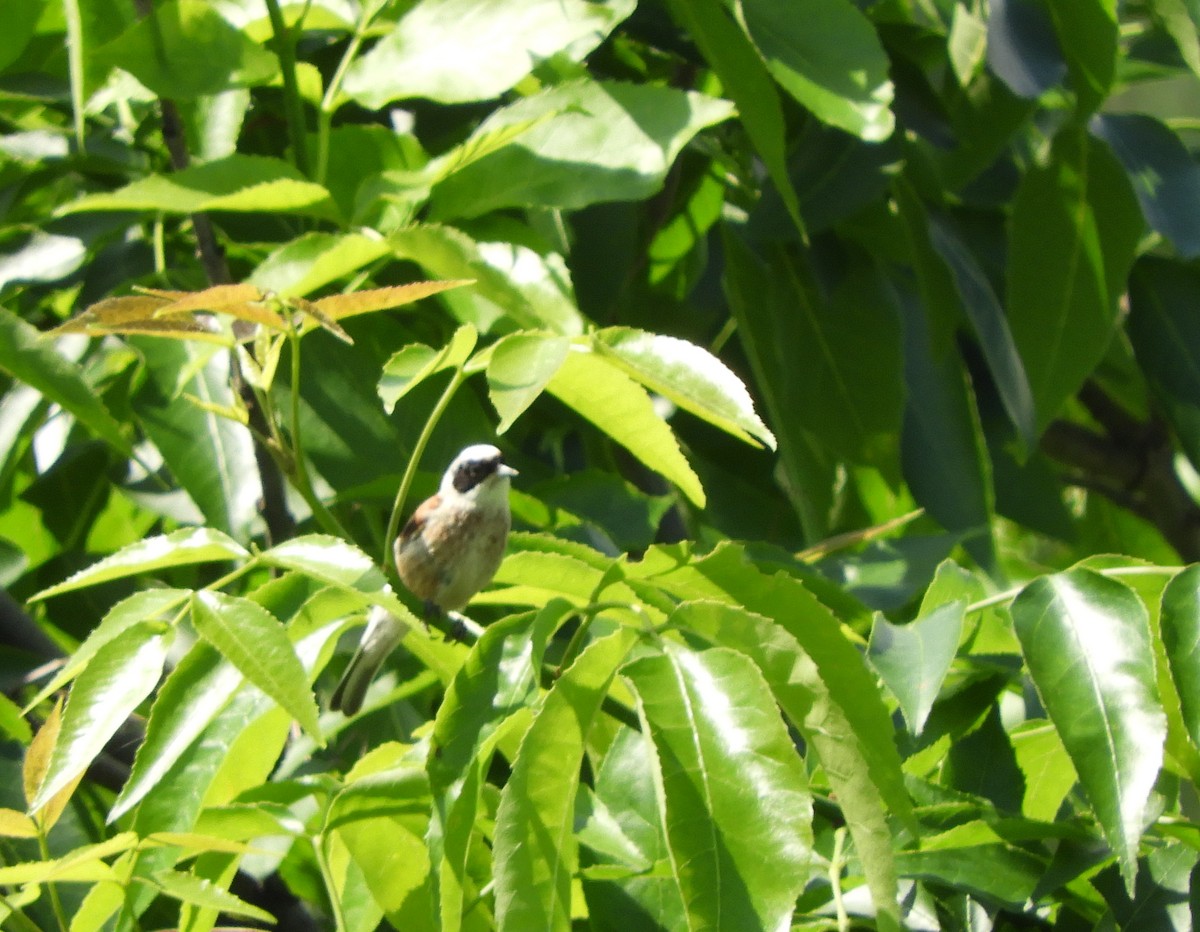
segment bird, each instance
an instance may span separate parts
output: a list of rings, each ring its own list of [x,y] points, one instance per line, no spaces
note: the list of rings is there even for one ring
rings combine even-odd
[[[455,613],[466,605],[474,595],[491,582],[503,557],[511,524],[509,501],[510,479],[519,473],[505,463],[500,449],[485,443],[470,445],[459,452],[443,474],[438,491],[417,507],[394,543],[395,564],[402,583],[424,604],[426,618]],[[348,716],[358,713],[369,685],[379,667],[407,630],[404,624],[384,608],[373,610],[359,645],[332,696],[330,706]]]

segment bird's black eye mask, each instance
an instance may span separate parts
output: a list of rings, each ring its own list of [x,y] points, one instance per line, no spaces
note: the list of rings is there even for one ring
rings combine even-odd
[[[471,460],[460,465],[455,471],[453,482],[454,489],[460,493],[466,493],[497,471],[502,461],[499,456],[484,460]]]

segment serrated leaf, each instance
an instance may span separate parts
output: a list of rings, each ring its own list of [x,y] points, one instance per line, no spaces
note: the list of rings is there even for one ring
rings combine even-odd
[[[271,924],[276,922],[276,916],[250,904],[204,877],[178,871],[158,871],[151,879],[152,884],[166,895],[181,902],[222,913]]]
[[[598,331],[593,338],[593,345],[612,356],[624,370],[647,388],[669,399],[690,412],[746,442],[757,446],[759,441],[772,449],[776,446],[775,437],[757,415],[752,398],[741,380],[716,357],[703,348],[685,340],[626,327],[614,327]]]
[[[760,672],[744,654],[719,647],[698,653],[671,646],[664,654],[637,659],[621,671],[636,692],[648,736],[654,743],[659,763],[663,812],[674,873],[684,900],[690,927],[751,928],[775,929],[786,923],[806,882],[812,856],[811,800],[804,768]]]
[[[35,838],[38,834],[38,827],[36,822],[25,813],[6,808],[0,808],[0,837],[19,838]]]
[[[755,663],[771,689],[777,703],[815,751],[827,775],[848,826],[873,899],[880,928],[897,932],[901,928],[892,831],[888,824],[889,811],[881,792],[872,780],[867,731],[860,736],[815,663],[783,625],[737,605],[713,601],[690,601],[682,603],[669,620],[677,629],[710,644],[739,651]],[[862,725],[861,711],[851,708],[850,713]]]
[[[235,154],[180,170],[169,175],[147,175],[113,192],[90,194],[65,203],[58,209],[60,214],[94,211],[159,211],[170,214],[189,214],[215,211],[293,213],[337,220],[337,209],[327,189],[308,180],[289,163],[281,159],[241,154]]]
[[[682,453],[671,429],[657,414],[645,390],[613,365],[595,353],[570,351],[547,386],[547,390],[622,445],[647,466],[677,486],[684,495],[699,507],[704,507],[705,494],[698,478]]]
[[[206,590],[195,593],[192,602],[192,619],[198,633],[210,643],[252,683],[285,708],[319,744],[323,744],[316,705],[304,668],[282,624],[263,607],[246,599]]]
[[[1115,853],[1128,889],[1132,892],[1137,870],[1137,853],[1150,793],[1162,763],[1167,721],[1157,698],[1148,616],[1142,602],[1126,585],[1089,570],[1076,569],[1040,578],[1024,588],[1012,604],[1013,621],[1033,682],[1072,760],[1108,842]]]
[[[343,539],[327,535],[311,534],[294,538],[263,552],[260,556],[262,562],[269,565],[297,571],[345,590],[366,593],[380,592],[387,588],[386,578],[366,553]]]
[[[586,648],[550,691],[521,742],[509,779],[501,793],[494,836],[495,905],[497,926],[500,930],[569,929],[571,910],[571,880],[577,864],[577,845],[573,832],[575,800],[579,784],[579,767],[586,741],[614,676],[638,637],[631,629],[623,628]]]
[[[134,624],[146,621],[166,621],[162,616],[180,607],[190,594],[190,590],[172,589],[148,589],[134,594],[113,606],[80,646],[71,654],[63,668],[27,703],[26,708],[32,709],[76,677],[100,648],[120,635]]]
[[[466,361],[476,345],[478,334],[474,327],[468,324],[458,328],[450,340],[441,350],[435,351],[421,344],[412,344],[395,353],[385,364],[378,386],[378,392],[386,410],[391,413],[398,401],[419,383],[433,374],[448,368],[460,368]]]
[[[123,455],[129,456],[132,449],[122,426],[112,415],[85,379],[82,370],[45,341],[37,330],[6,309],[0,307],[0,368],[16,379],[36,389],[48,400],[58,404],[86,427]]]
[[[572,610],[571,604],[562,599],[550,601],[542,611],[508,618],[487,627],[456,674],[437,713],[426,767],[434,800],[428,837],[439,894],[440,929],[449,930],[461,928],[470,841],[476,832],[483,778],[491,757],[496,732],[505,719],[537,697],[542,658],[548,638]]]
[[[893,625],[881,614],[877,615],[871,633],[867,655],[899,703],[910,733],[920,735],[956,653],[963,625],[965,605],[960,599],[935,608],[906,625]]]
[[[144,740],[138,749],[129,777],[111,808],[108,817],[110,822],[127,812],[157,786],[179,759],[227,704],[243,681],[243,674],[214,648],[201,641],[191,649],[166,678],[150,711]]]
[[[317,308],[334,320],[341,320],[347,317],[398,307],[444,291],[469,285],[475,283],[470,278],[450,281],[425,281],[396,286],[346,293],[323,298],[314,302]]]
[[[61,593],[98,584],[110,580],[177,566],[220,561],[247,559],[250,555],[248,551],[226,534],[210,528],[186,528],[164,535],[152,537],[128,546],[70,577],[65,581],[45,589],[31,597],[29,601],[39,601]]]
[[[63,857],[50,860],[20,863],[0,868],[0,884],[11,885],[57,881],[91,882],[114,881],[120,879],[102,859],[128,850],[137,845],[139,840],[136,833],[129,831],[120,833],[102,842],[79,846]]]
[[[57,793],[78,777],[96,757],[129,716],[151,692],[161,676],[169,641],[161,624],[140,623],[127,629],[120,638],[110,641],[98,650],[87,667],[74,682],[63,713],[62,725],[40,785],[29,805],[30,812],[36,812],[51,801]]]
[[[492,346],[486,369],[489,397],[501,418],[495,432],[502,435],[545,389],[566,358],[571,343],[566,337],[535,333],[515,333],[503,337]]]

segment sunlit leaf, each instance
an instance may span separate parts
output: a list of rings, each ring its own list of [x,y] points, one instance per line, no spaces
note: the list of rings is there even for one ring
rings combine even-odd
[[[161,676],[169,641],[162,624],[140,623],[127,629],[121,637],[110,641],[98,650],[86,668],[75,680],[63,712],[62,725],[38,789],[29,803],[30,812],[35,812],[48,803],[92,762],[129,716],[151,692]]]
[[[617,361],[624,370],[652,391],[659,393],[686,410],[749,443],[760,442],[774,450],[776,439],[756,413],[753,402],[744,384],[723,362],[701,347],[684,340],[625,327],[600,329],[594,336],[594,344]]]
[[[681,648],[639,659],[622,670],[636,691],[649,738],[654,742],[661,774],[662,803],[673,870],[681,890],[690,927],[774,929],[787,922],[804,883],[811,852],[811,803],[804,768],[758,669],[741,653],[719,648],[696,653]]]
[[[1149,625],[1144,605],[1128,587],[1093,571],[1080,569],[1039,578],[1024,589],[1011,605],[1014,623],[1034,683],[1073,763],[1107,839],[1116,856],[1127,886],[1132,891],[1137,870],[1137,850],[1150,794],[1162,762],[1167,723],[1156,693]]]
[[[501,793],[494,836],[495,906],[499,930],[569,929],[571,912],[571,879],[577,864],[577,843],[572,830],[583,748],[600,712],[600,706],[619,667],[633,645],[637,635],[627,628],[597,641],[582,652],[549,693],[521,743],[509,780]]]
[[[253,683],[287,710],[313,738],[322,743],[317,709],[304,669],[281,623],[265,609],[250,600],[205,590],[194,594],[192,604],[192,618],[197,631]]]

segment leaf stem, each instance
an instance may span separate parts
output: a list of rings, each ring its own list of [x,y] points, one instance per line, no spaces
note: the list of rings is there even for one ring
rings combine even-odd
[[[332,118],[346,73],[358,53],[370,23],[381,7],[378,3],[373,4],[365,3],[351,39],[324,93],[318,111],[317,144],[317,161],[315,181],[324,184],[328,168],[329,140],[331,129]]]
[[[286,475],[291,478],[294,486],[309,506],[314,518],[326,532],[347,540],[353,540],[344,527],[317,495],[312,485],[301,440],[300,399],[300,334],[293,328],[288,331],[291,361],[290,371],[291,375],[289,416],[290,450],[290,463],[280,464]]]
[[[69,927],[58,891],[58,884],[52,881],[47,884],[52,909],[61,932],[67,932]],[[46,834],[48,828],[44,830],[39,817],[37,825],[37,840],[40,856],[44,860],[50,860],[52,856],[49,849]]]
[[[1173,576],[1181,572],[1184,567],[1174,566],[1125,566],[1123,567],[1106,567],[1091,570],[1103,576],[1117,578],[1124,576],[1165,575]],[[1013,600],[1029,583],[1025,583],[999,592],[967,605],[964,612],[971,614]]]
[[[276,50],[280,60],[285,106],[285,113],[295,166],[306,176],[309,172],[303,105],[297,82],[295,52],[291,32],[286,25],[278,0],[265,0],[276,44]]]
[[[414,446],[394,502],[385,536],[382,563],[386,572],[391,573],[396,568],[392,552],[394,542],[399,531],[401,516],[416,470],[436,426],[458,389],[465,380],[466,376],[461,363],[454,369],[452,378],[430,414]]]
[[[847,829],[843,826],[834,831],[834,849],[830,859],[828,872],[837,919],[837,925],[839,932],[849,932],[851,927],[845,905],[841,885],[841,875],[845,865],[845,844]]]

